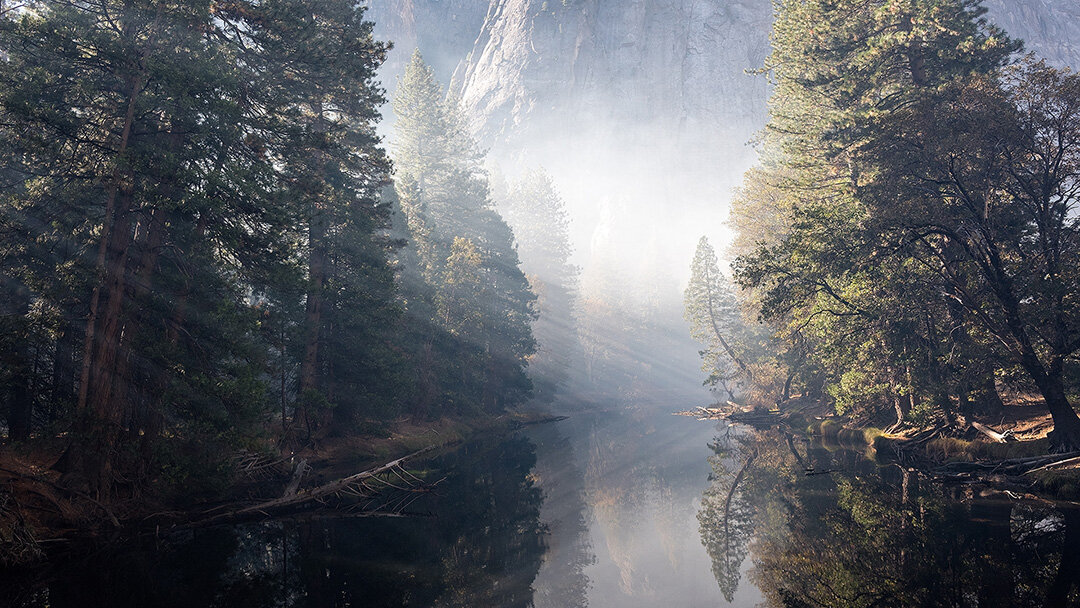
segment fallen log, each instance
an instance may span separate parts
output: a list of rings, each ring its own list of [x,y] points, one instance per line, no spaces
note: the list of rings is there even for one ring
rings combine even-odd
[[[1080,465],[1080,456],[1075,457],[1070,457],[1051,462],[1033,469],[1026,471],[1025,474],[1034,473],[1049,470],[1055,470],[1061,468],[1066,468],[1075,465]]]
[[[766,410],[752,410],[750,411],[733,413],[727,416],[727,419],[736,422],[748,423],[767,422],[777,420],[779,416],[779,412]]]
[[[937,468],[934,472],[986,472],[1017,475],[1023,474],[1031,470],[1045,465],[1056,464],[1080,456],[1080,452],[1072,452],[1067,454],[1011,459],[993,462],[964,462],[950,463]]]
[[[1015,441],[1015,437],[1012,436],[1011,432],[999,433],[993,429],[976,421],[970,423],[971,427],[998,443],[1005,443],[1011,440]]]
[[[438,446],[431,446],[374,468],[309,489],[288,493],[279,498],[236,509],[229,510],[200,521],[199,524],[207,524],[223,520],[254,514],[269,514],[269,512],[310,502],[342,492],[347,491],[356,484],[392,470],[406,461],[431,451]]]

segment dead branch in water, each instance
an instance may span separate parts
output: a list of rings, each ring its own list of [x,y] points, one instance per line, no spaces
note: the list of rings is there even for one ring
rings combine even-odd
[[[233,508],[197,522],[198,526],[215,523],[225,520],[257,514],[268,515],[272,512],[287,508],[321,500],[337,494],[350,494],[354,495],[372,493],[372,487],[367,485],[380,475],[394,473],[400,475],[396,472],[404,462],[434,450],[436,446],[431,446],[382,465],[312,488],[304,490],[296,490],[291,482],[282,497],[239,508]],[[382,482],[389,487],[397,487],[389,482]],[[298,466],[297,473],[303,468]]]

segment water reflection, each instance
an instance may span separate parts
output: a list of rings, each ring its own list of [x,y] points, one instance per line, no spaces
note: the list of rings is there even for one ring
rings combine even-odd
[[[749,544],[754,532],[753,509],[746,492],[739,490],[757,456],[753,449],[741,450],[734,448],[732,431],[728,428],[726,433],[709,446],[716,453],[709,459],[714,471],[710,478],[710,485],[703,495],[698,516],[701,539],[712,561],[712,572],[727,602],[731,603],[742,579],[742,567],[749,550]]]
[[[896,465],[880,467],[853,451],[830,451],[819,445],[798,445],[791,436],[772,431],[730,434],[714,443],[712,484],[704,494],[699,515],[703,543],[708,546],[717,583],[729,599],[739,583],[740,563],[749,555],[749,580],[765,595],[767,606],[1080,606],[1080,510],[1036,502],[1022,502],[999,496],[981,497],[975,490],[931,483]],[[807,470],[832,473],[807,475]]]
[[[570,548],[571,577],[561,576],[567,569],[559,560],[545,561],[535,582],[537,608],[572,606],[606,607],[721,606],[729,604],[711,577],[711,560],[699,537],[698,512],[710,473],[708,444],[717,432],[718,425],[670,415],[675,401],[578,416],[556,426],[538,428],[529,435],[537,445],[539,483],[546,496],[540,517],[550,528],[549,545]],[[740,589],[733,599],[733,606],[753,606],[762,598],[752,586]],[[574,594],[549,592],[559,580],[573,581]]]
[[[429,467],[447,474],[437,493],[414,509],[431,511],[435,516],[395,519],[309,517],[263,524],[198,531],[168,540],[164,545],[136,543],[59,566],[53,570],[0,585],[14,605],[38,608],[94,607],[127,608],[212,606],[254,608],[285,607],[532,606],[532,585],[545,550],[546,530],[539,518],[542,497],[530,474],[536,461],[533,445],[523,437],[493,439],[473,444],[433,461]]]
[[[410,510],[428,516],[397,519],[357,519],[322,513],[256,525],[202,530],[157,541],[137,542],[52,566],[45,572],[0,574],[0,605],[33,608],[162,608],[208,606],[223,608],[448,607],[625,608],[663,606],[1080,606],[1080,509],[980,495],[974,489],[933,484],[898,466],[879,466],[859,453],[810,444],[778,431],[754,432],[669,415],[671,404],[584,415],[509,437],[495,437],[470,444],[425,465],[447,479]]]

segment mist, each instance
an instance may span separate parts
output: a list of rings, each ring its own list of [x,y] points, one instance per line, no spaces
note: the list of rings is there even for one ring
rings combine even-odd
[[[1080,605],[1080,73],[1080,5],[1074,0],[361,0],[36,0],[0,8],[0,597],[14,608],[329,608],[507,608]]]
[[[511,183],[538,167],[549,173],[569,212],[573,263],[581,268],[578,296],[582,301],[602,302],[622,317],[663,327],[648,349],[615,343],[628,337],[604,335],[605,350],[619,351],[685,389],[700,382],[696,361],[700,345],[691,340],[683,320],[683,297],[697,240],[705,235],[722,250],[732,237],[726,226],[730,197],[756,156],[750,141],[765,123],[766,77],[750,73],[762,66],[768,49],[769,3],[741,7],[690,3],[659,9],[602,2],[593,7],[523,2],[494,3],[486,12],[472,3],[415,4],[407,20],[380,20],[379,15],[399,15],[397,3],[372,3],[379,35],[396,43],[380,74],[391,98],[406,59],[416,47],[430,63],[464,114],[484,151],[490,174]],[[384,110],[383,132],[393,141],[393,113]],[[478,28],[470,38],[466,26]]]

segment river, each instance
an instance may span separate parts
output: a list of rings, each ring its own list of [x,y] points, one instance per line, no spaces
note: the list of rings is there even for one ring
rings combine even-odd
[[[0,604],[22,608],[289,607],[508,607],[885,606],[1080,606],[1080,511],[1058,504],[1022,500],[973,488],[935,484],[894,464],[877,464],[861,452],[809,441],[779,430],[757,431],[670,415],[678,404],[653,404],[574,415],[563,421],[472,442],[417,465],[413,472],[436,484],[434,490],[393,506],[394,518],[327,513],[192,531],[103,547],[89,555],[53,563],[43,571],[0,582]]]

